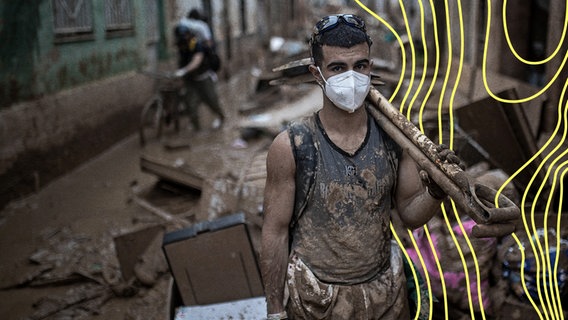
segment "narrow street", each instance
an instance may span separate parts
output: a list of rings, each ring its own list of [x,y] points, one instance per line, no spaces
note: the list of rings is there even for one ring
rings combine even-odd
[[[13,287],[9,289],[0,291],[0,313],[10,319],[20,319],[33,313],[32,305],[43,298],[51,297],[64,292],[73,285],[51,285],[32,288],[27,286],[13,288],[23,282],[40,267],[29,261],[31,254],[46,247],[52,237],[65,232],[71,235],[81,235],[86,239],[92,240],[105,238],[108,246],[113,235],[132,227],[136,218],[144,211],[127,201],[130,185],[136,181],[139,185],[150,186],[156,182],[156,178],[141,172],[138,165],[140,152],[137,135],[134,135],[122,141],[106,152],[73,172],[52,183],[38,193],[22,200],[13,202],[1,213],[0,238],[0,250],[4,253],[0,267],[1,283],[2,288]],[[125,311],[127,304],[121,303],[111,308],[110,314]],[[102,313],[101,318],[108,318]]]
[[[9,319],[168,319],[171,298],[171,274],[162,249],[162,232],[176,231],[186,225],[207,221],[236,212],[244,211],[254,249],[258,252],[258,243],[262,222],[262,190],[265,177],[264,158],[271,140],[286,122],[315,111],[321,102],[321,89],[313,85],[282,86],[276,93],[245,95],[243,78],[236,77],[228,83],[220,83],[220,91],[229,119],[222,129],[212,129],[213,117],[204,107],[200,108],[204,130],[196,133],[189,129],[186,118],[182,119],[182,129],[178,134],[169,129],[162,140],[153,139],[145,147],[140,146],[137,132],[131,135],[80,167],[32,195],[12,202],[0,212],[0,249],[3,254],[0,264],[0,314]],[[174,169],[177,173],[184,172],[203,179],[198,189],[165,181],[145,168],[143,159],[152,161],[160,167]],[[489,295],[499,297],[505,314],[508,308],[517,306],[503,285],[493,287]],[[118,252],[117,241],[129,235],[144,245],[143,249],[131,244],[131,253]],[[505,250],[509,244],[504,240],[500,247],[493,241],[486,259],[493,259],[496,250]],[[502,184],[502,174],[487,175],[494,189]],[[499,264],[487,264],[486,273],[492,268],[499,268]],[[137,259],[132,266],[125,263],[132,256]],[[444,257],[458,259],[448,250]],[[124,279],[125,269],[134,276]],[[489,168],[480,166],[477,175]],[[437,235],[444,236],[444,230],[436,230]],[[456,314],[465,312],[452,309]]]
[[[314,112],[322,102],[322,92],[307,69],[310,39],[316,40],[341,21],[366,31],[372,40],[373,83],[383,96],[371,104],[381,104],[387,100],[430,139],[447,145],[462,159],[468,179],[461,179],[459,200],[452,195],[429,222],[417,230],[408,230],[393,219],[394,236],[400,235],[400,244],[425,280],[432,299],[421,308],[431,307],[432,319],[535,319],[565,317],[568,300],[568,221],[565,207],[565,167],[568,163],[565,114],[566,46],[562,25],[567,2],[532,0],[529,5],[515,6],[480,1],[433,3],[382,1],[359,2],[307,0],[279,1],[213,1],[209,0],[131,1],[6,1],[0,8],[0,35],[2,39],[0,79],[0,311],[3,320],[78,319],[172,319],[172,306],[207,306],[195,292],[219,299],[213,302],[242,301],[240,297],[218,298],[234,287],[263,302],[260,275],[253,272],[261,234],[267,150],[272,140],[290,121]],[[217,129],[215,115],[204,106],[199,109],[202,131],[194,132],[185,113],[178,133],[169,126],[160,138],[153,137],[143,146],[138,135],[142,107],[168,100],[184,90],[157,95],[159,90],[182,79],[162,76],[179,70],[178,51],[175,26],[187,23],[192,10],[202,11],[199,24],[208,26],[212,42],[222,66],[217,70],[219,100],[227,120]],[[507,196],[521,212],[513,233],[501,237],[471,238],[473,225],[485,221],[494,205],[493,192]],[[185,245],[206,232],[218,231],[207,222],[239,216],[240,237],[202,240],[189,251]],[[318,19],[336,13],[355,13],[366,22],[348,23],[353,17]],[[396,130],[389,132],[406,151],[415,146]],[[481,213],[454,206],[476,202],[484,208]],[[239,316],[214,316],[218,319],[256,319],[234,308]],[[393,119],[381,123],[387,127],[401,117],[395,111]],[[170,254],[167,245],[185,242]],[[171,241],[167,236],[191,231]]]
[[[94,159],[31,196],[10,203],[0,214],[0,249],[3,254],[0,264],[0,314],[9,319],[48,319],[66,316],[85,319],[162,319],[168,312],[170,274],[159,247],[156,254],[161,259],[154,267],[154,279],[150,284],[129,286],[136,292],[128,292],[120,279],[120,267],[113,240],[118,236],[156,225],[165,225],[167,230],[179,228],[133,202],[133,197],[143,198],[157,208],[191,222],[209,218],[203,213],[202,192],[162,181],[155,175],[141,170],[141,157],[149,157],[167,162],[182,162],[210,182],[216,178],[237,173],[254,155],[265,151],[273,136],[267,134],[243,139],[242,126],[279,126],[278,122],[309,112],[320,100],[321,91],[315,85],[305,88],[295,89],[287,96],[296,96],[297,103],[286,105],[286,111],[277,111],[290,100],[281,95],[274,108],[264,108],[255,116],[240,116],[236,110],[229,111],[230,119],[222,130],[206,129],[196,134],[190,131],[184,121],[182,131],[177,135],[168,131],[164,142],[154,141],[144,147],[139,146],[138,134],[133,134]],[[171,149],[165,147],[165,141],[185,141],[188,147]],[[91,304],[70,301],[68,296],[82,296]],[[201,111],[205,123],[211,122],[203,105]],[[225,103],[239,100],[224,96]],[[92,287],[108,289],[100,292]]]

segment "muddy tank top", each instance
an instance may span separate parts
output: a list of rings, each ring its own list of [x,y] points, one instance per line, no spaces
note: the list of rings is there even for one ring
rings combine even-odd
[[[389,157],[385,142],[388,138],[369,115],[368,129],[364,142],[352,156],[336,146],[326,134],[316,113],[316,124],[313,136],[317,154],[312,194],[296,224],[292,231],[292,249],[321,281],[330,283],[353,284],[370,281],[379,273],[389,267],[391,234],[389,226],[392,195],[396,178],[396,170]]]

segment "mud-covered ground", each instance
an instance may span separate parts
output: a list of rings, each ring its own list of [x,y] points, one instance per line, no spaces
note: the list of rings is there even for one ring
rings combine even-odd
[[[203,131],[196,134],[187,128],[187,119],[182,120],[182,130],[177,136],[168,131],[164,141],[152,141],[145,147],[140,147],[137,134],[133,134],[67,175],[54,181],[35,194],[12,202],[0,211],[0,315],[5,319],[168,319],[171,277],[161,249],[161,234],[152,233],[152,226],[164,226],[165,232],[181,228],[176,222],[167,222],[157,213],[164,212],[190,223],[212,217],[207,207],[210,188],[201,192],[161,181],[154,174],[143,172],[140,162],[142,156],[156,157],[177,166],[190,168],[207,179],[226,177],[238,181],[247,167],[251,176],[262,179],[262,171],[252,167],[262,156],[275,133],[283,122],[311,112],[321,104],[321,90],[316,86],[282,87],[276,91],[259,92],[252,97],[242,92],[250,92],[246,87],[251,81],[237,78],[220,86],[222,102],[229,119],[222,130],[211,130],[212,115],[201,107]],[[115,244],[121,235],[129,235],[138,230],[147,230],[141,241],[147,242],[146,251],[140,253],[141,259],[127,270],[134,276],[124,280],[122,269],[125,264],[119,260]],[[259,235],[261,218],[249,215],[253,241]],[[253,209],[259,200],[257,194],[244,203]],[[159,212],[148,210],[136,200],[144,200]],[[209,180],[203,188],[212,187]],[[243,127],[256,129],[243,131]]]
[[[186,122],[182,121],[182,132],[176,136],[168,136],[167,141],[187,141],[188,147],[169,149],[156,140],[143,148],[139,145],[138,134],[132,135],[69,174],[54,181],[37,193],[10,203],[0,213],[0,313],[3,319],[166,319],[168,315],[171,277],[160,247],[162,238],[153,239],[150,233],[144,260],[136,265],[133,277],[128,280],[123,279],[114,241],[120,236],[156,225],[164,225],[166,232],[180,227],[145,209],[135,199],[142,199],[159,209],[191,223],[202,216],[201,192],[160,181],[156,175],[141,171],[140,156],[148,155],[182,163],[194,169],[203,177],[238,176],[239,167],[251,161],[252,155],[261,153],[271,141],[271,134],[245,135],[248,141],[243,140],[243,132],[238,124],[254,118],[254,110],[243,114],[237,111],[236,101],[224,97],[229,120],[221,131],[208,128],[213,120],[205,108],[201,109],[205,130],[197,135],[188,129]],[[299,98],[316,87],[294,89],[291,93],[281,92],[272,98],[285,94],[271,103],[282,106]],[[270,102],[270,94],[256,97],[266,102]],[[317,95],[308,104],[321,102]],[[259,112],[275,110],[264,106]],[[277,122],[278,114],[272,120]]]
[[[136,181],[139,185],[150,186],[156,182],[156,178],[140,171],[138,164],[140,150],[136,136],[132,136],[70,174],[57,180],[36,194],[10,204],[1,212],[0,229],[0,250],[3,256],[0,265],[0,286],[5,289],[0,291],[0,313],[7,319],[21,319],[35,315],[38,308],[50,298],[55,299],[66,296],[68,290],[77,290],[82,286],[106,283],[99,271],[118,272],[116,256],[111,253],[113,236],[137,225],[136,221],[146,216],[140,208],[127,201],[130,185]],[[111,299],[94,307],[92,312],[101,314],[91,318],[110,319],[127,312],[135,300]],[[162,279],[159,285],[164,286],[167,279]],[[164,296],[155,299],[164,302]],[[74,276],[82,271],[84,276]],[[72,270],[63,270],[70,265]],[[78,296],[77,291],[71,295]]]

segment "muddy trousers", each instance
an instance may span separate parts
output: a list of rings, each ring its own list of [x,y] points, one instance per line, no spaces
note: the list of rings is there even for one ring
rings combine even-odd
[[[209,76],[207,76],[200,80],[190,79],[185,79],[186,90],[185,101],[189,118],[195,130],[200,130],[199,114],[198,109],[201,103],[204,102],[214,114],[218,116],[222,122],[226,119],[223,111],[220,106],[216,85],[215,81]]]
[[[319,319],[342,320],[368,320],[372,319],[391,320],[401,320],[410,319],[407,295],[406,280],[400,250],[391,250],[391,266],[378,275],[376,279],[362,284],[348,285],[327,284],[317,279],[308,267],[296,256],[292,255],[288,268],[286,289],[289,296],[286,309],[290,320],[306,319],[304,320]]]

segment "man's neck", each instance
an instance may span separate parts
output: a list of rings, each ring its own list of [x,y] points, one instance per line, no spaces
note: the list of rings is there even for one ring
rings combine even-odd
[[[319,117],[324,130],[334,144],[346,152],[352,154],[360,148],[366,136],[368,128],[368,117],[367,112],[364,107],[361,107],[351,114],[338,108],[333,105],[325,105],[319,113]]]
[[[367,126],[367,113],[364,106],[363,106],[351,113],[340,109],[333,105],[327,98],[321,111],[319,116],[325,129],[329,132],[332,131],[345,134],[355,132]]]

